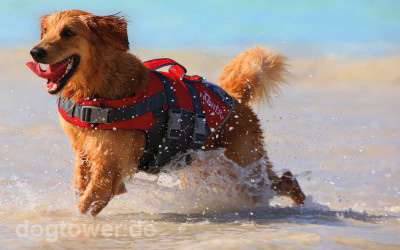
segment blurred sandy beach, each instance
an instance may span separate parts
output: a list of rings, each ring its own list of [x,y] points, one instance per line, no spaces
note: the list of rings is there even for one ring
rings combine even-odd
[[[288,60],[290,75],[288,75],[290,83],[312,83],[321,85],[330,83],[359,84],[398,84],[400,80],[400,46],[399,49],[380,56],[371,56],[369,53],[364,56],[340,55],[323,55],[309,57],[303,56],[292,56],[276,49],[272,49],[280,52],[287,56]],[[216,49],[208,51],[202,50],[185,49],[181,50],[161,49],[138,49],[134,48],[131,52],[144,61],[154,58],[165,57],[173,58],[185,65],[190,65],[189,73],[204,75],[210,80],[216,82],[223,67],[241,50],[231,51],[217,51]],[[2,82],[16,82],[23,83],[34,80],[31,74],[25,68],[24,62],[30,61],[29,48],[14,48],[0,48],[0,70],[2,77]]]

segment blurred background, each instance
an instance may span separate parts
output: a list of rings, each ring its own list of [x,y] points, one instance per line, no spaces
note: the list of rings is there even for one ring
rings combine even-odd
[[[216,249],[222,246],[265,248],[296,247],[342,248],[346,247],[384,249],[399,248],[400,184],[400,0],[287,0],[283,1],[263,0],[142,1],[100,0],[37,1],[27,0],[0,0],[0,245],[4,247],[30,247],[49,246],[43,239],[22,239],[15,236],[15,225],[27,219],[44,225],[57,221],[80,223],[118,223],[129,225],[142,221],[159,221],[157,238],[126,240],[115,238],[104,241],[86,238],[60,239],[57,244],[80,247],[89,242],[101,247],[151,247],[155,241],[158,247],[174,248],[185,247]],[[288,58],[288,84],[283,86],[272,107],[258,107],[257,111],[263,121],[268,154],[279,174],[287,168],[294,172],[309,200],[304,208],[287,208],[292,205],[288,200],[277,198],[253,216],[254,208],[249,208],[239,215],[234,208],[242,204],[231,197],[217,194],[186,193],[135,180],[128,187],[129,193],[115,198],[97,219],[79,217],[76,211],[72,185],[73,153],[68,140],[59,126],[55,97],[48,95],[42,80],[35,76],[24,64],[31,59],[28,51],[40,38],[40,16],[54,12],[79,8],[102,16],[122,12],[129,20],[128,29],[132,52],[144,60],[160,57],[170,57],[183,64],[191,74],[204,75],[208,80],[216,82],[224,66],[239,53],[249,47],[260,45],[279,51]],[[185,218],[187,213],[203,213],[191,215],[199,224]],[[218,160],[203,166],[212,170]],[[227,210],[220,214],[220,206]],[[208,216],[204,209],[214,214]]]
[[[100,15],[106,15],[122,12],[129,21],[128,32],[132,50],[144,60],[149,58],[175,55],[178,50],[191,58],[195,57],[216,63],[209,67],[212,72],[201,69],[195,65],[193,70],[201,70],[214,80],[223,64],[245,48],[257,45],[267,46],[280,51],[291,59],[324,59],[323,61],[303,62],[291,71],[296,75],[313,75],[313,79],[306,81],[347,81],[349,76],[351,80],[366,81],[394,82],[398,77],[399,67],[392,63],[394,55],[398,61],[400,34],[400,2],[395,0],[358,0],[340,1],[324,0],[320,1],[304,0],[270,1],[266,0],[232,1],[227,0],[181,1],[129,1],[115,0],[81,1],[77,0],[63,1],[43,0],[39,2],[26,0],[0,0],[0,47],[2,52],[1,63],[10,64],[9,56],[13,57],[24,49],[30,48],[38,41],[40,34],[39,16],[57,11],[73,9],[81,9]],[[375,73],[368,70],[375,67],[384,71]],[[365,71],[375,77],[382,76],[384,79],[372,79]],[[318,68],[322,62],[325,69],[322,73]],[[14,52],[9,54],[10,48]],[[299,62],[290,61],[291,64]]]
[[[370,55],[389,51],[397,46],[400,41],[400,2],[395,0],[357,0],[341,1],[323,0],[319,1],[305,0],[270,1],[266,0],[232,1],[227,0],[179,1],[158,1],[154,0],[144,1],[101,0],[91,1],[81,1],[77,0],[63,1],[43,0],[39,2],[27,0],[0,0],[0,21],[0,46],[29,46],[35,43],[39,35],[39,16],[53,12],[72,9],[81,9],[100,15],[106,15],[121,12],[128,17],[130,24],[128,29],[131,42],[136,48],[180,48],[213,49],[245,47],[257,44],[269,44],[288,50],[301,45],[303,51],[295,50],[296,54],[309,55],[311,46],[312,52],[321,51],[328,53],[346,53],[350,52]]]

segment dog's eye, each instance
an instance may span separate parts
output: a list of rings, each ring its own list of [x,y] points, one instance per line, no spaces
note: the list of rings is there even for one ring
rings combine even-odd
[[[72,31],[68,29],[64,29],[61,34],[61,36],[66,37],[70,37],[75,35],[76,34]]]

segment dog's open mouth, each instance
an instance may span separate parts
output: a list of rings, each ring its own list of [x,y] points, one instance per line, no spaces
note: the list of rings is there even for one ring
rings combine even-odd
[[[69,80],[75,72],[78,66],[81,58],[77,55],[73,55],[73,56],[53,64],[48,65],[48,68],[44,70],[41,67],[39,63],[32,62],[28,62],[27,65],[35,74],[42,78],[47,79],[47,89],[50,94],[55,94],[61,90],[68,82]]]

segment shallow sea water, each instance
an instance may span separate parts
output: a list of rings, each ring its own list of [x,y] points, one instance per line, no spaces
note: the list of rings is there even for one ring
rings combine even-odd
[[[336,249],[351,248],[374,249],[400,249],[400,99],[400,84],[342,83],[307,84],[291,80],[292,84],[282,88],[282,96],[276,98],[273,107],[257,108],[264,125],[268,153],[278,173],[288,169],[295,173],[308,198],[304,207],[293,207],[288,199],[272,198],[272,192],[267,192],[262,206],[250,207],[234,194],[220,190],[213,185],[220,179],[209,179],[198,186],[185,189],[180,188],[179,176],[183,174],[195,179],[201,169],[212,170],[216,164],[226,164],[227,160],[220,151],[197,155],[203,163],[156,177],[144,175],[129,182],[127,194],[116,197],[102,213],[95,218],[80,215],[75,206],[77,201],[72,185],[73,156],[69,141],[58,125],[55,98],[48,95],[40,80],[9,62],[9,71],[4,63],[0,88],[0,248],[35,248],[44,247],[53,249],[90,247],[108,249],[136,248],[141,249],[216,249],[305,248]],[[91,227],[98,230],[97,235],[85,231]]]

